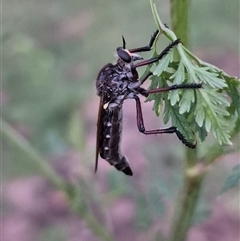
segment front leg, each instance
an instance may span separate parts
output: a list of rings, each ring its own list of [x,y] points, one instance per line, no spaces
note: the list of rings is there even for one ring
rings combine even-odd
[[[156,30],[150,40],[149,44],[147,46],[131,49],[129,49],[130,54],[131,53],[142,52],[150,51],[155,40],[159,32],[159,30]]]
[[[135,68],[136,68],[147,65],[157,62],[161,59],[175,46],[180,43],[180,39],[178,39],[174,41],[170,44],[156,57],[154,57],[150,59],[139,62],[132,67]]]

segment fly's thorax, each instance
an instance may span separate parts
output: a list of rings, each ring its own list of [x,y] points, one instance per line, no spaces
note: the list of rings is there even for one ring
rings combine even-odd
[[[100,71],[97,77],[96,81],[96,85],[97,93],[99,96],[106,95],[110,88],[107,83],[109,82],[109,79],[112,79],[115,72],[115,67],[114,65],[109,63],[110,64],[105,65]]]
[[[131,71],[132,65],[133,63],[132,62],[128,63],[124,62],[121,58],[118,58],[117,61],[116,65],[120,66],[120,67],[126,71]]]
[[[130,80],[132,80],[133,76],[133,62],[127,63],[123,61],[119,58],[117,61],[116,66],[118,66],[118,70],[119,74]]]
[[[136,69],[134,67],[133,62],[129,63],[127,63],[123,62],[120,58],[119,60],[116,65],[117,65],[119,70],[119,74],[122,76],[124,76],[124,78],[128,79],[129,82],[133,82],[138,80],[138,73]]]
[[[119,95],[123,94],[126,90],[129,83],[130,82],[132,82],[134,78],[134,74],[131,69],[131,63],[125,63],[122,61],[118,61],[115,65],[111,64],[106,65],[100,72],[97,78],[96,83],[97,94],[100,96],[108,96],[110,100],[114,99]]]

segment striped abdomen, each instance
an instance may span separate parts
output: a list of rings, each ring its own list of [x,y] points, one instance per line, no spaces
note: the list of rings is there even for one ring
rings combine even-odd
[[[102,129],[100,145],[100,156],[107,161],[112,165],[118,170],[123,172],[127,175],[133,175],[132,171],[125,157],[122,153],[120,149],[121,140],[122,132],[122,108],[121,106],[117,106],[109,110],[108,108],[104,110],[102,122]]]

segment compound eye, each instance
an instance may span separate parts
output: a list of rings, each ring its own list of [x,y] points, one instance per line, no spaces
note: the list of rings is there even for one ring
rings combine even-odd
[[[124,62],[129,63],[133,60],[132,59],[128,52],[123,49],[124,48],[119,47],[118,49],[117,47],[117,53],[118,55]]]

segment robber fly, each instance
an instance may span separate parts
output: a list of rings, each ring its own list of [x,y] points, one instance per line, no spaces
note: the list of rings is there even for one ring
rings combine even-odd
[[[122,35],[123,46],[116,49],[117,53],[117,59],[115,64],[107,63],[100,71],[97,77],[96,84],[97,94],[100,98],[97,127],[95,171],[97,171],[98,161],[98,157],[99,155],[118,170],[123,172],[127,175],[133,176],[133,173],[125,156],[121,153],[120,145],[122,133],[122,106],[125,99],[134,99],[136,103],[137,121],[137,125],[140,132],[146,135],[168,133],[175,133],[180,140],[187,146],[190,148],[194,148],[195,144],[188,142],[182,134],[178,131],[176,127],[172,127],[163,129],[149,130],[145,130],[140,100],[138,96],[139,94],[147,98],[149,94],[169,91],[177,89],[190,89],[201,88],[201,84],[190,84],[174,85],[169,87],[146,90],[140,86],[154,73],[150,72],[140,79],[138,76],[137,68],[151,64],[161,60],[171,49],[179,44],[181,40],[177,39],[170,44],[157,56],[144,61],[141,56],[135,53],[150,51],[159,31],[157,30],[152,36],[148,45],[147,46],[131,49],[126,49],[126,43],[124,38]]]

